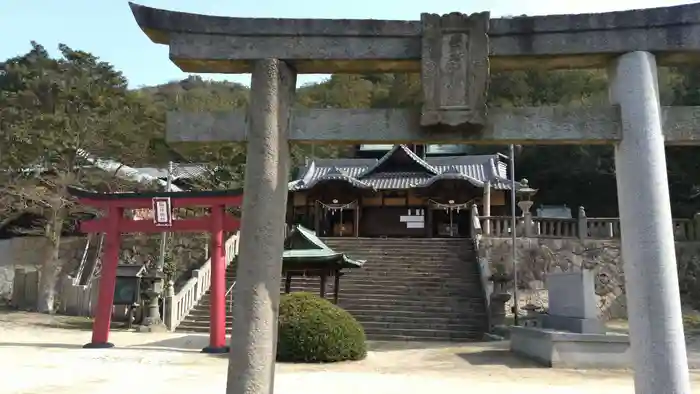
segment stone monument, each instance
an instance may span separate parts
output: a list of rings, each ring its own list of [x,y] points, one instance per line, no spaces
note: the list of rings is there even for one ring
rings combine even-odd
[[[204,73],[252,73],[251,102],[248,110],[219,113],[170,113],[167,118],[167,135],[170,141],[247,141],[247,161],[237,285],[235,289],[234,332],[231,342],[228,392],[238,394],[270,394],[273,390],[276,326],[285,214],[289,140],[299,143],[392,144],[400,143],[487,144],[614,144],[628,305],[634,355],[636,393],[690,393],[690,389],[678,284],[664,144],[697,144],[700,138],[700,107],[661,107],[658,99],[657,67],[697,63],[700,59],[700,4],[597,14],[539,16],[491,19],[488,13],[435,15],[424,14],[419,21],[280,19],[216,17],[155,9],[131,3],[131,8],[138,25],[153,43],[169,45],[169,57],[182,71]],[[589,107],[485,108],[490,71],[595,67],[608,70],[611,104]],[[423,109],[291,109],[297,73],[392,73],[422,73]],[[646,323],[653,317],[658,324]]]
[[[542,316],[542,328],[584,334],[605,334],[605,324],[598,318],[597,297],[595,293],[595,277],[592,271],[584,269],[580,271],[554,273],[547,275],[546,282],[548,293],[549,305],[548,312]]]
[[[512,327],[510,332],[511,350],[515,353],[535,360],[551,367],[574,368],[629,368],[634,365],[628,335],[607,334],[604,323],[598,318],[597,298],[595,294],[595,278],[592,271],[584,269],[580,271],[555,273],[547,275],[546,284],[548,292],[549,308],[547,313],[539,316],[540,324],[530,327]]]

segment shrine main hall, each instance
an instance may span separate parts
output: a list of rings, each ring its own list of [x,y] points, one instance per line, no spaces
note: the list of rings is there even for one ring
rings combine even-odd
[[[481,155],[468,155],[464,146],[416,145],[364,145],[356,148],[354,158],[310,159],[302,166],[296,169],[295,178],[289,185],[287,223],[300,224],[315,231],[321,237],[441,237],[469,237],[469,218],[471,205],[476,204],[484,216],[507,215],[507,204],[511,183],[508,176],[507,157],[501,154]]]

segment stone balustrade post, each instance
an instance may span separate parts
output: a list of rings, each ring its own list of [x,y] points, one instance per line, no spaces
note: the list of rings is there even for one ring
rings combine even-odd
[[[207,290],[201,288],[202,284],[200,282],[201,275],[201,271],[199,269],[195,269],[192,273],[192,278],[196,278],[195,287],[194,292],[197,298],[197,301],[200,297],[200,291],[205,291]]]
[[[471,220],[472,220],[470,224],[470,235],[472,239],[475,239],[478,234],[474,224],[475,222],[480,220],[479,215],[478,209],[476,204],[471,205]]]
[[[534,224],[532,218],[532,213],[528,211],[527,211],[523,213],[523,231],[524,237],[532,237],[535,235],[533,229],[534,231]]]
[[[580,206],[578,209],[578,219],[577,217],[578,223],[578,236],[580,239],[584,239],[588,238],[588,226],[586,213],[584,207]]]
[[[171,279],[167,284],[165,295],[164,306],[164,322],[166,326],[170,331],[174,331],[176,324],[176,308],[174,304],[175,296],[174,283]]]
[[[695,213],[693,217],[693,229],[692,240],[696,241],[700,241],[700,211],[699,213]]]

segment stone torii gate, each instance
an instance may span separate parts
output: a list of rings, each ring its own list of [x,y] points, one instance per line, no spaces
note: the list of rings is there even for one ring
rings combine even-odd
[[[677,275],[664,148],[665,144],[697,144],[700,107],[660,107],[656,67],[700,62],[700,4],[599,14],[545,16],[490,19],[488,13],[435,15],[424,13],[419,21],[281,19],[226,18],[166,11],[131,4],[132,12],[140,27],[154,43],[169,45],[171,60],[185,72],[252,73],[251,100],[248,112],[210,113],[170,113],[167,124],[169,139],[177,141],[248,141],[248,150],[238,275],[229,371],[229,393],[271,393],[273,384],[277,311],[289,163],[288,142],[365,143],[614,144],[615,154],[632,349],[635,362],[636,393],[690,393]],[[512,70],[516,69],[607,68],[610,82],[611,105],[593,108],[552,107],[488,109],[485,102],[490,70]],[[291,109],[297,73],[378,73],[383,72],[421,72],[424,103],[421,111],[392,109]]]

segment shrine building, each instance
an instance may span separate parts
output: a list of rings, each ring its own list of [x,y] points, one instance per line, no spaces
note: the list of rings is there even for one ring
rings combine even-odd
[[[394,145],[377,150],[358,148],[354,158],[312,159],[296,170],[296,179],[289,184],[287,223],[300,224],[315,231],[321,237],[419,237],[424,238],[469,237],[469,208],[476,203],[485,216],[508,214],[507,203],[511,187],[507,169],[507,157],[501,154],[481,155],[467,155],[464,149],[452,150],[451,154],[424,146]]]

